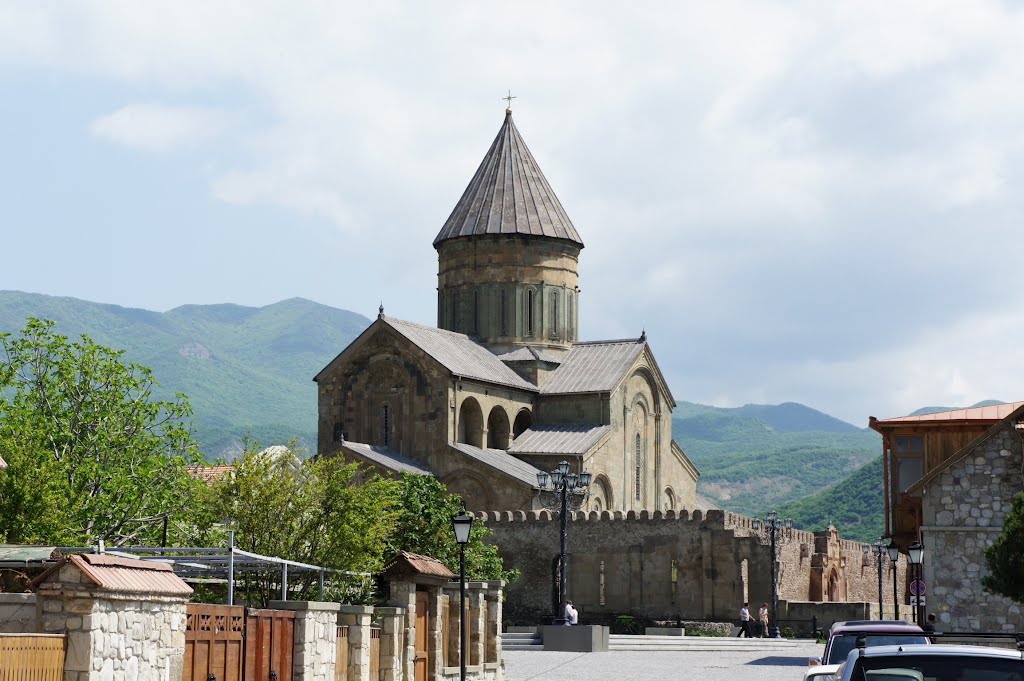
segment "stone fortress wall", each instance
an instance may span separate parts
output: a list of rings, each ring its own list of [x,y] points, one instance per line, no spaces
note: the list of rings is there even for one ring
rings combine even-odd
[[[670,512],[595,512],[570,514],[568,533],[568,596],[585,616],[596,617],[631,614],[652,619],[689,619],[734,620],[744,600],[754,605],[771,600],[771,552],[753,530],[753,518],[721,510]],[[865,559],[862,543],[840,539],[833,529],[815,533],[799,530],[783,532],[787,539],[779,548],[779,599],[792,602],[821,601],[877,603],[878,579],[874,554]],[[558,514],[545,511],[479,513],[507,565],[521,570],[522,576],[508,587],[507,614],[512,623],[536,621],[552,613],[557,597],[557,569],[560,539]],[[883,600],[890,609],[894,598],[891,565],[886,557],[883,562]],[[898,580],[905,580],[905,561],[900,562]]]

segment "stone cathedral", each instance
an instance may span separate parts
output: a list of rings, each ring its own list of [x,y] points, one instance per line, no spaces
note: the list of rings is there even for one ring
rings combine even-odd
[[[318,454],[342,456],[385,473],[405,472],[436,476],[472,510],[539,510],[537,475],[567,459],[574,471],[587,470],[594,475],[585,511],[672,511],[694,508],[698,472],[671,436],[671,414],[676,404],[645,337],[597,341],[580,341],[578,267],[583,241],[506,111],[504,122],[461,198],[432,243],[438,254],[437,328],[385,316],[383,306],[376,320],[314,378],[318,385]]]

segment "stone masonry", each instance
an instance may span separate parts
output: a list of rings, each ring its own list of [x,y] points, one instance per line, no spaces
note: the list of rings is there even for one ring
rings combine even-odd
[[[1006,421],[924,487],[922,498],[922,536],[926,548],[925,571],[928,611],[936,614],[942,628],[972,630],[1019,631],[1024,628],[1021,606],[1004,597],[986,593],[981,586],[981,579],[987,571],[983,552],[1000,534],[1014,497],[1024,489],[1021,436],[1011,421]]]
[[[337,624],[340,605],[336,603],[300,601],[271,601],[268,606],[272,609],[295,611],[294,650],[293,656],[294,670],[294,681],[334,681],[337,652]]]

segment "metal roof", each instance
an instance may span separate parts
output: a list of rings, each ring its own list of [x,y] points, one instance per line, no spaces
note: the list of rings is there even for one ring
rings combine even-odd
[[[7,544],[0,544],[0,562],[41,562],[50,560],[58,547],[52,546],[21,545]]]
[[[457,576],[439,560],[433,557],[401,550],[385,567],[385,571],[390,571],[398,567],[404,567],[408,570],[416,573],[448,578]]]
[[[341,449],[362,459],[397,472],[406,472],[418,475],[430,475],[430,471],[416,461],[407,458],[385,446],[378,446],[348,441],[344,441]]]
[[[627,340],[601,341],[575,344],[564,358],[561,365],[548,376],[541,388],[543,394],[556,394],[612,391],[645,348],[645,341],[640,339]]]
[[[539,391],[536,386],[522,378],[484,347],[463,334],[417,324],[394,318],[380,316],[380,320],[386,323],[444,366],[455,375],[534,392]]]
[[[582,248],[583,244],[575,228],[513,123],[511,110],[507,110],[504,122],[491,146],[456,206],[433,242],[435,247],[445,240],[463,237],[509,234],[555,238],[570,241]]]
[[[537,474],[540,470],[500,449],[485,449],[462,443],[450,443],[450,447],[482,463],[521,481],[533,487],[537,486]]]
[[[936,423],[960,421],[987,421],[994,422],[1004,419],[1017,409],[1024,405],[1024,401],[1011,403],[960,409],[917,415],[897,417],[877,420],[877,425],[887,425],[923,423]]]
[[[509,454],[542,454],[565,455],[582,455],[594,448],[612,430],[610,425],[544,425],[528,429],[515,438],[508,450]]]
[[[538,361],[557,364],[561,363],[561,359],[545,351],[530,346],[526,346],[497,356],[503,362]]]
[[[59,574],[59,569],[68,564],[74,565],[95,588],[107,591],[115,591],[123,593],[144,593],[179,596],[189,596],[194,591],[174,573],[170,565],[155,562],[102,554],[77,554],[69,556],[47,570],[33,581],[33,586],[45,587],[50,575]]]

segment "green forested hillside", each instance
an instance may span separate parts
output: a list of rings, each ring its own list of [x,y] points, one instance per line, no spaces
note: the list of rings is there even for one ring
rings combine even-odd
[[[882,477],[882,456],[878,457],[835,486],[800,500],[779,506],[776,510],[784,517],[792,518],[797,527],[815,530],[823,529],[831,522],[838,528],[843,538],[871,542],[878,538],[884,532]]]
[[[294,298],[260,308],[233,305],[187,305],[163,313],[94,303],[75,299],[0,290],[0,332],[20,331],[29,316],[54,320],[60,333],[73,337],[86,333],[98,343],[124,349],[128,358],[152,368],[161,385],[158,397],[180,392],[187,394],[195,411],[196,438],[209,458],[232,450],[246,434],[268,442],[298,436],[309,445],[315,442],[316,392],[312,377],[370,323],[361,315]]]
[[[790,503],[834,486],[880,453],[880,437],[873,431],[861,429],[796,403],[777,405],[750,405],[731,409],[711,407],[683,402],[672,420],[674,437],[701,472],[698,492],[716,505],[742,513],[762,514],[772,507]],[[876,515],[881,519],[881,507]]]

